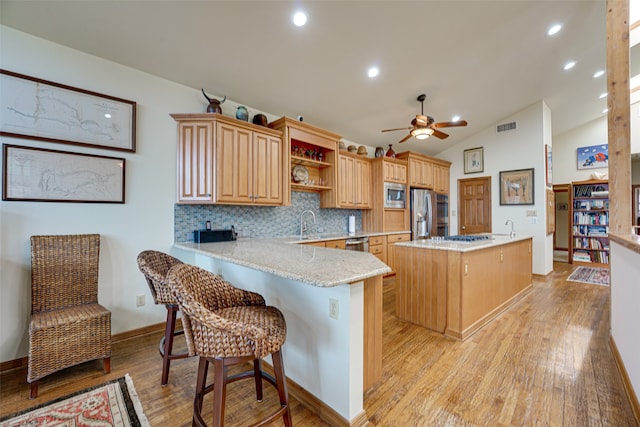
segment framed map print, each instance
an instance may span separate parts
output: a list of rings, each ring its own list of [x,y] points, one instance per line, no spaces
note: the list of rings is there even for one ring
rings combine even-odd
[[[72,87],[0,69],[0,135],[13,137],[87,146],[124,151],[135,152],[136,103],[131,101]]]
[[[2,200],[7,201],[87,202],[102,203],[124,203],[125,159],[44,149],[3,144],[3,189]]]

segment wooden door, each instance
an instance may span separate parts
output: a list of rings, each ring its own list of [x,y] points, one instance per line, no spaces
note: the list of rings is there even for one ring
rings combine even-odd
[[[459,186],[459,213],[458,234],[468,234],[489,233],[492,231],[491,218],[491,177],[480,177],[482,178],[464,179],[458,180]]]
[[[213,172],[213,121],[201,122],[194,122],[180,122],[178,128],[178,197],[178,201],[196,203],[211,202],[213,198],[212,186],[213,182],[212,176]]]
[[[221,123],[217,123],[216,136],[216,202],[230,202],[251,203],[253,174],[252,167],[252,132],[247,130]]]
[[[257,204],[281,204],[283,200],[283,184],[282,176],[283,172],[282,155],[282,146],[281,139],[270,135],[254,132],[253,135],[253,163],[252,168],[254,172],[252,194],[253,202]]]
[[[339,207],[354,207],[354,190],[355,162],[353,158],[346,156],[340,156],[339,161],[339,181],[338,179],[339,189],[338,193],[339,197]]]

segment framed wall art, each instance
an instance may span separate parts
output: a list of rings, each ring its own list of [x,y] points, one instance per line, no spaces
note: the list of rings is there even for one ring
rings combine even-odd
[[[545,145],[545,149],[546,169],[546,186],[548,187],[552,187],[553,183],[552,178],[552,147],[546,144]]]
[[[583,169],[606,168],[608,167],[608,143],[599,145],[580,147],[577,150],[577,169]]]
[[[0,135],[60,143],[72,144],[124,151],[135,152],[136,103],[134,102],[106,95],[0,69],[0,84],[2,91],[0,98]]]
[[[125,189],[125,159],[37,148],[3,144],[3,190],[2,199],[6,201],[84,202],[105,203],[124,203]]]
[[[483,172],[484,168],[483,147],[479,147],[477,148],[464,150],[464,173],[466,174]]]
[[[534,168],[529,169],[525,169],[499,172],[500,178],[500,205],[534,205]]]

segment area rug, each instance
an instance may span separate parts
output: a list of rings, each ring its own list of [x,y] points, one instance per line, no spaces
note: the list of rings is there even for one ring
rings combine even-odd
[[[149,423],[143,412],[131,378],[127,373],[125,376],[78,392],[0,419],[0,427],[29,427],[46,426],[69,427],[99,426],[104,427],[110,426],[127,427],[148,427]]]
[[[569,276],[567,280],[570,281],[609,286],[609,269],[605,268],[587,267],[580,266]]]

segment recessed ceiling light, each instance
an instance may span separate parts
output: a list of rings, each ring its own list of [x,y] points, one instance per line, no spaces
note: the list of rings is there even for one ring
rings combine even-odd
[[[606,108],[603,110],[602,111],[603,114],[608,112],[608,108]]]
[[[565,71],[570,69],[574,67],[576,65],[576,61],[571,61],[567,63],[566,63],[563,68]]]
[[[607,93],[602,93],[599,97],[599,99],[605,98],[607,95]]]
[[[112,117],[111,114],[107,113],[106,114],[105,112],[104,117],[109,119],[110,118]]]
[[[561,30],[562,26],[561,24],[555,24],[549,28],[547,32],[547,35],[551,36],[557,33]]]
[[[593,78],[598,78],[604,75],[604,70],[599,70],[594,73]]]
[[[372,78],[376,77],[379,73],[379,69],[376,67],[370,67],[367,73],[370,78]]]
[[[459,121],[461,118],[460,116],[456,115],[457,116],[453,116],[451,120],[455,122]]]
[[[303,12],[297,12],[293,17],[293,21],[295,25],[299,27],[305,25],[307,21],[307,17],[305,13]]]

